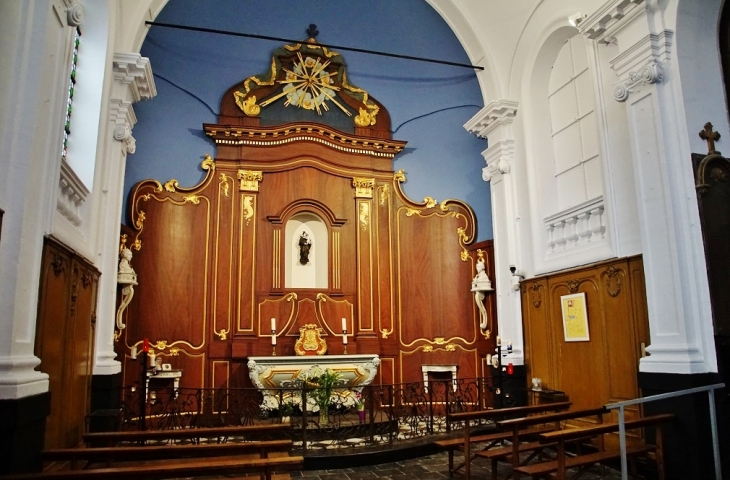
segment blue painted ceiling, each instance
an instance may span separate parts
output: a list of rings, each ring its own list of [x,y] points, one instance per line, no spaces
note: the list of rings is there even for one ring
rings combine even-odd
[[[471,69],[337,50],[346,59],[349,82],[362,88],[383,104],[390,114],[394,139],[408,141],[407,150],[395,158],[394,169],[406,171],[405,193],[417,202],[429,195],[439,201],[450,198],[464,200],[475,210],[478,224],[477,241],[493,238],[489,185],[480,178],[484,162],[481,154],[487,143],[469,134],[462,127],[483,105],[475,71]],[[215,123],[222,95],[230,87],[248,77],[269,71],[272,51],[286,43],[151,26],[141,50],[142,55],[150,58],[158,93],[154,99],[134,105],[138,120],[134,130],[138,152],[128,158],[125,182],[126,193],[138,181],[151,178],[164,181],[175,177],[183,187],[197,184],[204,175],[199,165],[205,153],[215,155],[215,146],[202,132],[202,123]],[[323,0],[304,2],[289,0],[250,1],[246,0],[171,0],[154,21],[305,41],[309,24],[317,24],[320,43],[465,63],[471,62],[453,33],[440,16],[423,0],[375,0],[361,1]]]

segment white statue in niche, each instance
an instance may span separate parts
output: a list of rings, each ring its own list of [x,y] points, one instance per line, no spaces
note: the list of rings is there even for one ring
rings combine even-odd
[[[117,314],[116,321],[117,327],[120,331],[127,326],[122,321],[122,314],[131,301],[134,294],[133,286],[138,285],[137,280],[137,276],[134,270],[131,266],[130,262],[132,258],[132,253],[130,249],[126,247],[124,247],[121,252],[121,258],[118,269],[118,275],[117,279],[118,283],[124,285],[122,292],[122,299]]]
[[[484,307],[485,292],[493,290],[491,284],[491,282],[485,271],[485,265],[483,257],[484,252],[478,249],[478,259],[476,265],[477,274],[472,281],[472,286],[471,290],[474,294],[476,303],[480,312],[480,328],[487,331],[488,325],[488,321],[486,308]]]

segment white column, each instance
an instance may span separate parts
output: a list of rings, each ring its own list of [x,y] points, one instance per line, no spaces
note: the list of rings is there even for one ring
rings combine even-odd
[[[55,210],[60,168],[61,135],[66,84],[63,80],[68,69],[65,56],[67,41],[73,32],[67,27],[64,10],[54,11],[54,7],[47,1],[30,0],[22,2],[3,2],[0,18],[0,35],[4,51],[0,58],[0,105],[0,143],[3,153],[0,159],[0,208],[5,211],[0,244],[0,399],[16,399],[48,391],[48,375],[37,370],[41,361],[34,354],[43,236],[49,232],[52,216]]]
[[[490,182],[494,236],[495,266],[495,291],[500,335],[504,343],[512,341],[513,351],[508,360],[515,365],[524,365],[524,343],[522,326],[521,299],[519,288],[519,278],[510,274],[510,265],[519,270],[523,269],[519,235],[519,227],[520,215],[515,195],[516,186],[514,176],[510,173],[515,153],[515,145],[512,124],[517,111],[518,102],[502,100],[491,103],[482,109],[464,125],[468,131],[482,138],[487,138],[489,147],[482,153],[488,165],[483,169],[483,180]]]
[[[640,371],[663,373],[699,373],[716,371],[709,292],[687,132],[683,112],[683,100],[671,54],[673,33],[664,26],[663,13],[653,1],[648,5],[641,0],[614,0],[608,2],[579,26],[585,35],[600,42],[615,42],[621,52],[609,62],[620,80],[613,86],[614,99],[625,104],[634,173],[646,284],[651,343],[647,350],[650,355],[640,361]]]
[[[124,175],[127,155],[134,153],[136,148],[132,130],[136,122],[132,103],[142,100],[152,98],[157,94],[149,60],[138,54],[118,54],[114,54],[113,65],[114,82],[111,89],[108,107],[109,119],[100,135],[105,137],[105,150],[103,154],[103,184],[102,209],[105,213],[98,222],[99,234],[99,267],[104,274],[100,277],[96,335],[96,353],[93,373],[96,375],[113,374],[121,371],[121,363],[115,359],[114,345],[117,281],[117,270],[119,261],[120,225],[122,216]]]

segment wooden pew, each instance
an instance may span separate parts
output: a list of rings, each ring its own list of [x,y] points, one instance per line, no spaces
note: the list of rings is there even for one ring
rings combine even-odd
[[[497,474],[498,462],[502,461],[511,463],[513,470],[520,466],[520,453],[529,452],[531,453],[521,464],[527,464],[545,448],[554,445],[540,442],[521,443],[519,437],[523,437],[522,433],[526,428],[538,425],[552,425],[552,430],[561,431],[561,421],[597,416],[599,423],[603,423],[603,415],[609,412],[602,406],[597,408],[544,414],[499,421],[495,422],[499,428],[509,433],[510,446],[477,452],[476,455],[491,460],[492,470],[492,480],[497,480]]]
[[[266,441],[221,443],[216,444],[154,445],[141,446],[59,449],[42,451],[41,457],[44,462],[58,462],[69,463],[72,470],[79,468],[86,468],[96,463],[104,463],[108,467],[117,462],[189,458],[203,458],[258,453],[260,458],[268,458],[270,452],[290,452],[293,442],[289,440],[272,440]]]
[[[566,469],[573,468],[587,468],[597,463],[619,459],[621,454],[619,449],[600,450],[596,452],[572,457],[566,457],[565,447],[566,443],[584,440],[608,433],[615,433],[619,431],[618,422],[591,427],[571,429],[545,433],[539,436],[541,442],[555,444],[557,455],[555,460],[516,467],[515,471],[521,474],[529,475],[534,479],[542,478],[547,476],[560,480],[564,480]],[[625,422],[625,429],[631,429],[652,426],[656,428],[656,445],[647,445],[627,446],[627,456],[634,456],[654,450],[659,480],[664,480],[663,450],[661,425],[676,418],[671,414],[661,414],[628,421]]]
[[[239,426],[196,428],[188,428],[157,430],[88,433],[83,435],[83,441],[89,446],[99,447],[106,446],[113,446],[123,443],[135,442],[144,443],[150,441],[179,441],[188,440],[198,443],[203,439],[217,438],[220,444],[221,439],[226,439],[232,437],[256,437],[286,432],[291,428],[289,422],[280,424],[270,424]]]
[[[260,458],[237,458],[225,457],[210,459],[200,459],[185,461],[168,462],[163,464],[122,466],[107,468],[99,468],[80,470],[58,470],[39,473],[7,476],[2,480],[21,480],[42,479],[67,480],[88,478],[101,480],[139,478],[150,479],[162,479],[216,475],[238,475],[244,473],[260,473],[268,480],[274,471],[297,470],[303,468],[303,456],[288,456],[286,457]]]
[[[499,432],[471,437],[471,431],[470,420],[491,420],[505,418],[511,418],[550,411],[560,411],[569,409],[571,402],[559,402],[554,403],[528,406],[454,413],[449,416],[448,422],[464,422],[464,431],[463,438],[446,439],[435,442],[438,446],[449,451],[449,472],[450,476],[463,467],[466,478],[470,478],[470,462],[474,457],[471,453],[471,443],[487,442],[485,449],[490,448],[503,440],[510,438],[511,432]],[[455,449],[464,449],[464,463],[455,467],[453,458]],[[545,429],[532,429],[528,432],[523,432],[524,435],[534,434],[544,432]]]

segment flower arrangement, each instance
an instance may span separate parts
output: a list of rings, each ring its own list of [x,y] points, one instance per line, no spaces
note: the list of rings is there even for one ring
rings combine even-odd
[[[305,384],[313,389],[310,394],[320,411],[320,417],[327,414],[331,400],[332,395],[334,388],[338,385],[340,378],[340,374],[329,369],[323,371],[318,368],[312,374],[306,375]]]
[[[363,411],[365,406],[364,398],[363,397],[362,393],[358,391],[359,392],[355,392],[355,405],[357,410],[359,411]]]

